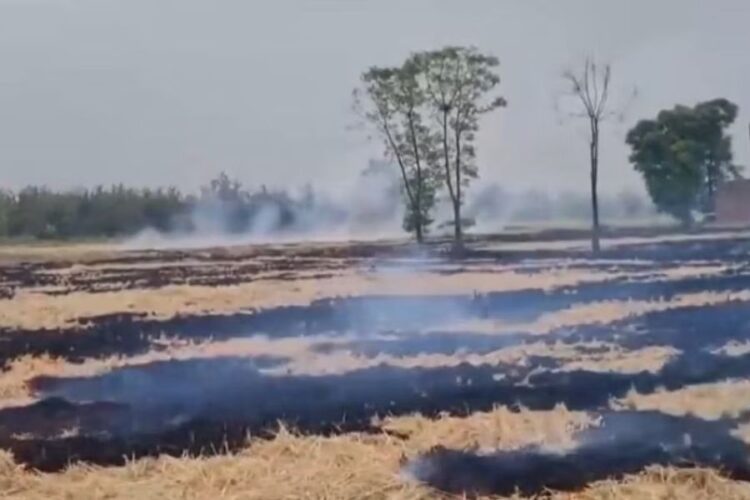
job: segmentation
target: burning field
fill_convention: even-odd
[[[418,249],[401,243],[276,245],[181,251],[117,251],[94,247],[5,250],[0,260],[0,498],[361,498],[524,497],[545,496],[588,499],[665,498],[750,498],[750,238],[741,232],[677,237],[612,238],[598,259],[589,258],[576,240],[547,241],[547,237],[477,239],[459,257],[437,243]]]

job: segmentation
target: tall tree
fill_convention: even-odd
[[[461,210],[463,202],[463,190],[472,178],[478,177],[475,141],[481,116],[507,104],[503,97],[494,95],[494,90],[501,80],[496,71],[500,63],[496,57],[480,53],[475,47],[456,47],[450,46],[439,50],[417,53],[412,56],[409,63],[418,68],[433,120],[433,146],[430,150],[429,161],[441,166],[442,179],[448,191],[453,208],[455,245],[460,246],[463,240]]]
[[[430,141],[429,130],[424,123],[423,112],[425,101],[425,94],[419,82],[419,67],[412,61],[407,61],[403,66],[395,68],[372,67],[361,76],[362,87],[355,90],[354,95],[355,105],[367,122],[374,126],[385,145],[386,156],[398,164],[403,182],[403,190],[407,205],[404,226],[406,230],[414,231],[418,242],[422,242],[426,229],[432,221],[429,214],[435,200],[434,178],[428,166],[427,158],[430,154]]]
[[[600,249],[600,230],[598,190],[600,128],[602,123],[610,113],[607,108],[611,81],[611,65],[598,66],[592,58],[587,58],[581,71],[577,72],[570,70],[564,72],[563,77],[570,87],[570,93],[576,99],[581,110],[574,115],[587,120],[589,131],[590,187],[592,222],[592,232],[591,236],[592,252],[597,253]]]
[[[731,139],[724,131],[735,121],[738,113],[738,106],[724,98],[720,98],[697,104],[694,109],[696,126],[699,128],[695,132],[698,136],[703,138],[704,148],[703,162],[704,166],[705,186],[701,202],[703,212],[712,216],[715,211],[715,204],[716,192],[719,184],[728,177],[737,175],[738,171],[732,162]]]
[[[734,164],[730,138],[725,131],[736,119],[738,109],[736,105],[725,99],[714,99],[692,107],[681,105],[661,111],[654,120],[641,120],[627,133],[626,142],[632,149],[630,160],[636,170],[643,175],[648,192],[658,209],[673,216],[687,225],[692,224],[694,211],[700,211],[707,215],[713,215],[717,186],[725,180],[739,175],[740,168]]]

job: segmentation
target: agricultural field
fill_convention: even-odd
[[[459,256],[440,240],[418,247],[403,242],[286,244],[187,249],[124,250],[104,245],[2,248],[0,262],[0,498],[371,499],[483,498],[640,499],[750,499],[750,234],[724,231],[686,235],[634,230],[607,235],[599,258],[586,252],[585,232],[544,231],[472,238]]]

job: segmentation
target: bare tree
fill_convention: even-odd
[[[598,66],[592,58],[587,58],[580,74],[570,70],[563,73],[563,78],[570,86],[571,95],[577,99],[582,110],[573,115],[586,119],[589,126],[590,165],[590,176],[592,219],[592,250],[595,254],[600,251],[600,228],[598,194],[597,190],[599,157],[600,128],[602,121],[612,114],[607,110],[611,79],[611,67],[608,63],[603,66]]]

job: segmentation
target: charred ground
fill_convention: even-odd
[[[25,403],[0,409],[0,446],[12,452],[17,462],[52,472],[78,460],[105,465],[123,465],[126,457],[223,453],[244,448],[248,434],[272,438],[280,420],[307,434],[385,433],[375,416],[421,414],[430,418],[445,414],[467,416],[499,406],[543,412],[561,405],[602,417],[598,428],[578,435],[580,447],[562,456],[527,448],[498,454],[461,449],[435,449],[406,466],[416,478],[447,492],[511,494],[516,487],[529,495],[547,488],[578,489],[593,481],[637,473],[652,464],[714,467],[737,479],[748,479],[747,445],[731,432],[749,419],[743,413],[716,420],[655,412],[611,411],[611,405],[631,393],[647,394],[750,378],[750,352],[728,353],[725,346],[750,343],[750,268],[746,258],[750,242],[742,236],[741,235],[669,241],[647,240],[611,246],[595,261],[574,249],[493,250],[494,240],[475,240],[464,255],[449,257],[440,244],[416,254],[409,246],[355,245],[301,249],[297,247],[127,254],[91,260],[6,263],[0,271],[6,301],[35,299],[43,307],[60,307],[57,301],[94,295],[195,286],[220,290],[250,284],[313,283],[321,289],[304,304],[257,306],[251,301],[234,312],[178,312],[167,315],[126,307],[29,329],[8,320],[0,327],[1,362],[8,378],[18,370],[18,359],[51,359],[63,366],[52,373],[28,373],[22,381],[28,393]],[[317,293],[347,277],[349,272],[383,280],[406,274],[407,280],[458,280],[479,275],[499,280],[496,291],[483,282],[451,292],[451,281],[401,293],[372,286],[357,293]],[[184,355],[179,352],[258,339],[265,343],[235,353]],[[651,367],[627,366],[656,350],[667,352]],[[508,274],[529,277],[529,285],[502,286]],[[610,308],[609,316],[597,317],[596,307]],[[78,371],[94,363],[101,363],[92,373]],[[532,281],[553,272],[560,279]]]

